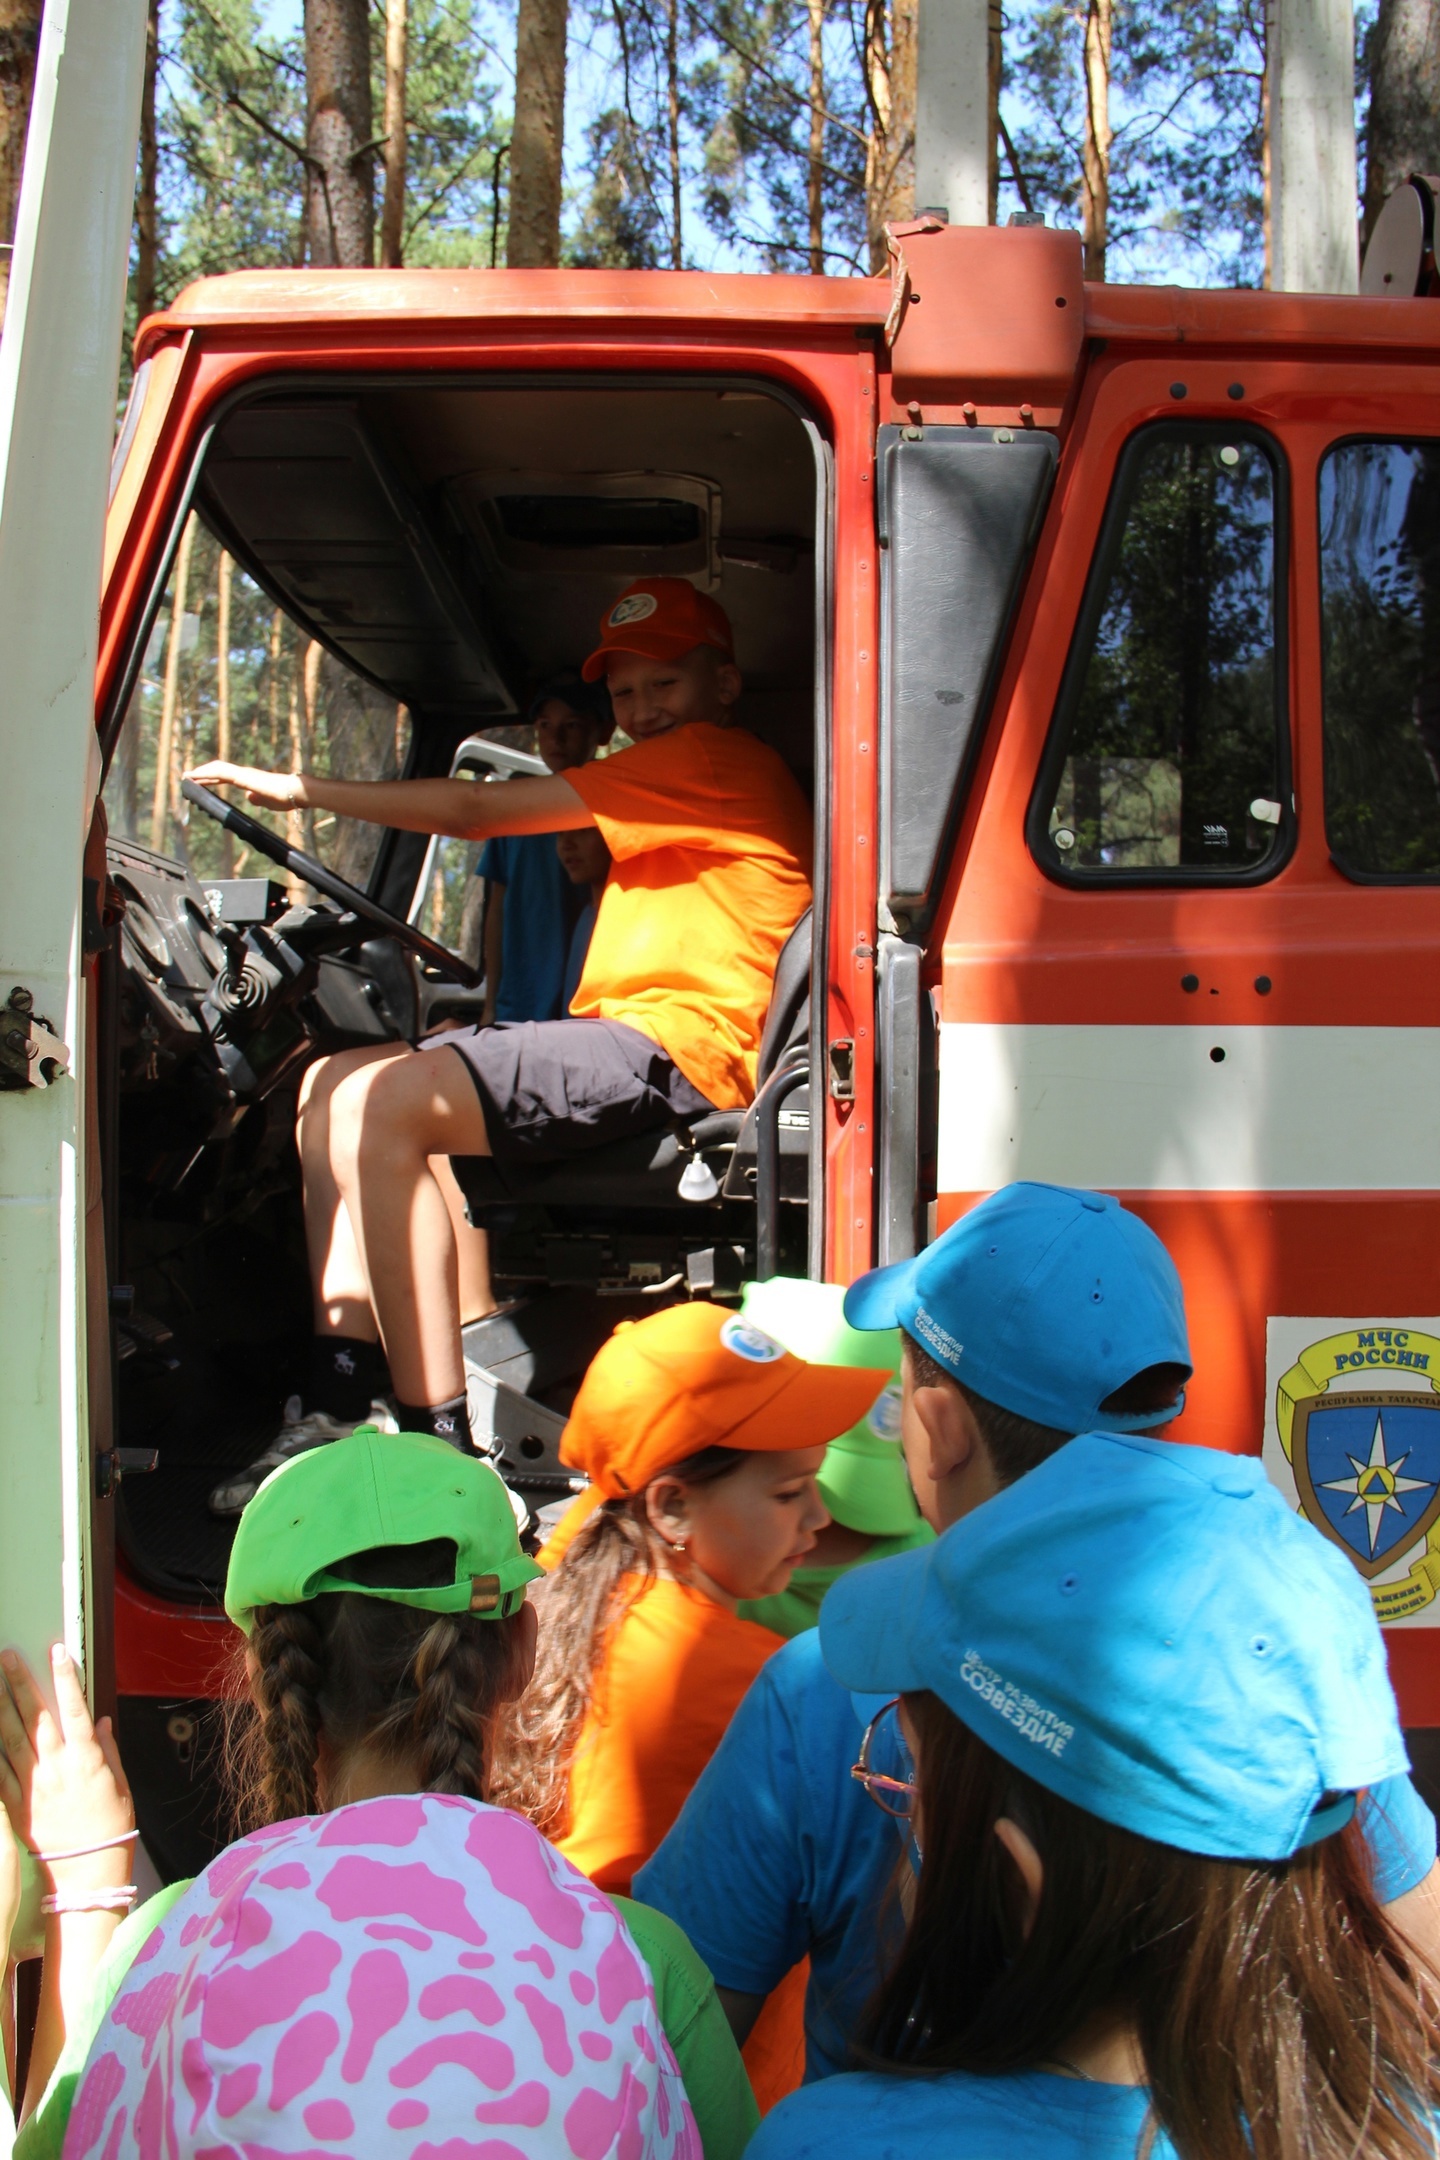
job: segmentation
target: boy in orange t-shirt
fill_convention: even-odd
[[[206,764],[192,776],[206,784],[235,785],[269,808],[311,807],[407,830],[469,838],[598,827],[614,858],[570,1019],[457,1030],[427,1040],[419,1057],[401,1043],[317,1060],[305,1077],[299,1131],[317,1332],[384,1341],[403,1429],[430,1431],[468,1446],[454,1229],[436,1158],[491,1155],[503,1180],[515,1183],[526,1169],[715,1108],[741,1108],[753,1098],[759,1044],[780,948],[810,902],[811,814],[779,755],[733,723],[741,682],[725,611],[682,578],[637,580],[603,616],[600,645],[584,664],[587,680],[605,676],[617,722],[634,746],[561,776],[479,787],[451,778],[365,783]],[[295,1428],[253,1466],[259,1473],[330,1434]]]

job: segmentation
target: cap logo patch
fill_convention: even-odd
[[[964,1346],[951,1335],[921,1306],[916,1312],[910,1328],[943,1360],[951,1363],[958,1362],[962,1355]]]
[[[1063,1755],[1069,1740],[1074,1737],[1075,1727],[989,1666],[974,1650],[964,1652],[960,1668],[960,1678],[964,1684],[1016,1729],[1018,1735],[1056,1757]]]
[[[901,1439],[902,1388],[900,1383],[892,1381],[885,1387],[867,1415],[867,1425],[872,1435],[880,1440],[893,1443]]]
[[[615,604],[607,618],[609,627],[618,628],[647,619],[658,611],[659,602],[654,594],[646,592],[628,594]]]
[[[762,1365],[772,1363],[784,1358],[787,1354],[782,1344],[759,1328],[735,1315],[730,1315],[722,1325],[719,1339],[732,1353],[748,1362]]]

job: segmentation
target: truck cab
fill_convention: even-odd
[[[635,575],[686,575],[728,610],[746,683],[740,718],[787,761],[815,808],[814,906],[778,966],[755,1104],[553,1170],[518,1195],[461,1166],[473,1219],[489,1229],[501,1311],[465,1330],[474,1428],[532,1512],[569,1497],[557,1441],[583,1364],[619,1317],[779,1271],[842,1281],[912,1251],[997,1185],[1025,1176],[1114,1191],[1165,1239],[1185,1278],[1196,1370],[1177,1440],[1254,1453],[1372,1583],[1407,1723],[1437,1729],[1440,1523],[1440,891],[1440,318],[1429,301],[1085,286],[1074,235],[950,226],[928,216],[892,230],[888,280],[613,272],[247,272],[199,283],[143,326],[112,478],[97,694],[109,855],[96,887],[93,1036],[105,1237],[87,1292],[106,1410],[92,1418],[97,1553],[114,1543],[114,1651],[122,1735],[148,1846],[164,1873],[190,1873],[214,1846],[206,1763],[234,1640],[218,1604],[230,1531],[205,1510],[208,1487],[263,1445],[299,1372],[310,1323],[293,1118],[308,1060],[473,1014],[479,976],[473,847],[313,819],[221,823],[181,786],[183,767],[245,740],[350,776],[524,770],[527,687],[587,651],[600,614]]]

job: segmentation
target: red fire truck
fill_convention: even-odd
[[[158,847],[126,743],[159,684],[187,532],[223,549],[257,608],[352,688],[358,732],[386,712],[406,772],[524,768],[506,734],[537,674],[582,655],[602,609],[633,575],[673,570],[718,596],[735,622],[748,725],[785,755],[816,808],[815,908],[781,959],[755,1108],[588,1159],[479,1206],[506,1305],[465,1336],[477,1428],[533,1506],[567,1490],[555,1443],[579,1369],[619,1314],[778,1270],[842,1280],[907,1252],[1007,1179],[1035,1177],[1115,1191],[1163,1236],[1184,1274],[1197,1368],[1181,1436],[1268,1457],[1276,1477],[1373,1583],[1408,1724],[1440,1728],[1440,1082],[1440,314],[1430,301],[1084,286],[1077,239],[1045,229],[952,229],[933,216],[896,229],[888,280],[554,271],[244,273],[200,283],[143,328],[111,486],[97,703],[112,838],[95,976],[107,1259],[90,1284],[91,1344],[113,1346],[114,1427],[96,1426],[97,1553],[114,1522],[116,1666],[124,1741],[150,1848],[167,1872],[189,1871],[207,1850],[205,1720],[229,1646],[217,1599],[229,1533],[205,1512],[208,1486],[254,1451],[308,1323],[293,1125],[298,1076],[313,1053],[404,1036],[474,1005],[478,970],[437,935],[442,857],[419,837],[387,832],[367,851],[256,825],[239,833],[249,874],[208,875]],[[191,862],[204,862],[207,806],[190,803]]]

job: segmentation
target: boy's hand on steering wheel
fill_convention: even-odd
[[[295,773],[277,774],[235,765],[226,761],[212,760],[186,772],[185,777],[203,786],[234,786],[244,789],[249,801],[264,807],[283,810],[305,806],[304,776]]]
[[[51,1712],[24,1660],[11,1650],[0,1653],[0,1798],[16,1836],[35,1855],[76,1854],[45,1868],[51,1888],[67,1891],[87,1891],[121,1885],[130,1879],[134,1845],[114,1842],[135,1831],[135,1811],[108,1717],[93,1724],[76,1667],[62,1644],[55,1645],[50,1656],[57,1711]]]

